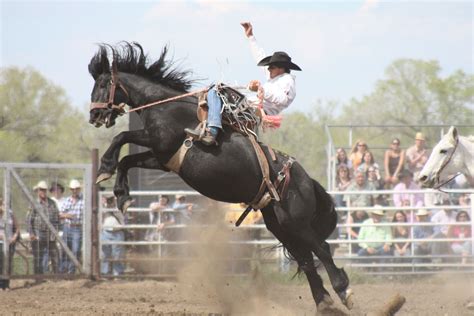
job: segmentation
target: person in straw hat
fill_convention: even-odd
[[[83,234],[82,230],[83,224],[83,217],[85,205],[83,195],[81,192],[82,187],[80,182],[76,179],[72,179],[69,184],[69,187],[71,194],[63,204],[60,215],[63,220],[64,218],[63,238],[69,248],[77,259],[80,260],[82,251],[82,238]],[[61,261],[61,273],[75,274],[75,267],[72,261],[68,257],[64,256]]]
[[[427,161],[429,157],[429,151],[425,147],[425,137],[422,132],[417,132],[415,136],[415,144],[410,147],[406,150],[406,156],[407,166],[408,170],[414,174],[414,178],[417,179],[420,172]]]
[[[371,211],[371,217],[363,222],[358,236],[360,249],[358,253],[359,256],[374,256],[391,255],[392,251],[392,233],[390,227],[386,226],[374,226],[374,224],[379,224],[385,222],[384,217],[384,212],[383,207],[379,205],[375,205]],[[377,241],[369,241],[371,240],[379,240]]]
[[[257,66],[267,67],[267,82],[263,84],[257,80],[250,81],[248,88],[253,91],[256,91],[260,103],[263,108],[264,115],[276,115],[289,106],[293,101],[296,95],[295,82],[295,76],[291,74],[291,70],[301,71],[300,67],[292,61],[292,59],[286,52],[280,51],[275,52],[271,55],[264,57],[266,54],[258,45],[253,33],[253,25],[249,22],[242,22],[245,34],[250,43],[251,49],[254,56],[258,62]],[[216,138],[219,132],[222,128],[221,117],[222,102],[215,89],[208,90],[207,103],[209,108],[208,121],[206,133],[200,140],[207,146],[217,145]],[[200,130],[185,129],[186,133],[197,140],[200,136]]]
[[[37,207],[41,207],[41,209],[46,216],[53,227],[58,231],[59,229],[59,211],[56,203],[52,199],[48,197],[48,187],[45,181],[40,181],[32,188],[36,194],[36,205],[31,206],[27,216],[27,229],[30,238],[33,256],[34,274],[42,274],[48,272],[48,265],[51,260],[52,273],[57,273],[58,269],[59,258],[55,235],[52,234],[50,229],[47,224],[42,218],[39,213],[40,211]]]

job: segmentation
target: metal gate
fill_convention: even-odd
[[[2,187],[4,204],[3,221],[4,226],[0,227],[7,237],[11,229],[11,221],[7,220],[10,209],[20,227],[21,237],[16,244],[16,252],[10,254],[9,247],[10,243],[8,238],[4,238],[0,245],[3,253],[3,261],[1,274],[4,279],[10,279],[10,270],[14,277],[34,277],[47,278],[58,276],[48,270],[45,274],[35,275],[31,266],[32,260],[46,260],[46,266],[49,266],[48,254],[40,259],[34,257],[30,249],[30,242],[25,223],[27,209],[34,207],[42,222],[46,225],[54,239],[55,246],[59,251],[61,257],[71,261],[80,275],[91,273],[92,267],[91,251],[92,247],[92,212],[91,208],[92,202],[92,164],[26,163],[6,163],[0,162],[0,174],[3,178]],[[75,256],[63,238],[61,230],[54,227],[35,197],[33,191],[33,185],[41,180],[46,181],[49,187],[52,182],[62,183],[63,187],[67,190],[67,184],[73,178],[78,180],[82,185],[82,191],[84,202],[82,225],[77,225],[82,231],[81,260]],[[66,191],[65,197],[70,194]],[[14,260],[9,260],[11,255]],[[13,267],[9,268],[11,262]]]

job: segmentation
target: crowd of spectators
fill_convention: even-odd
[[[466,206],[470,197],[466,194],[426,194],[409,192],[421,189],[416,179],[429,157],[429,153],[424,135],[418,131],[415,136],[415,143],[404,150],[399,138],[394,137],[383,155],[383,170],[376,161],[373,153],[365,141],[357,139],[348,156],[344,148],[337,148],[335,159],[336,175],[334,199],[337,207],[357,208],[349,212],[340,212],[341,222],[347,224],[346,228],[339,230],[340,238],[353,240],[350,245],[351,252],[365,258],[373,256],[390,256],[396,257],[403,261],[408,257],[416,263],[431,261],[442,262],[451,255],[461,256],[463,263],[467,263],[472,256],[471,238],[470,214],[462,209],[456,209],[453,205]],[[451,239],[451,241],[413,241],[417,239]],[[373,193],[353,193],[349,191],[373,191]],[[376,192],[379,190],[391,190],[390,194]],[[376,224],[393,222],[390,226]],[[453,188],[460,188],[454,181]],[[385,260],[381,257],[380,262]]]

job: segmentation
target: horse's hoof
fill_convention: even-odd
[[[111,178],[112,176],[112,174],[110,173],[102,173],[97,177],[96,182],[96,184],[98,184],[102,182]]]
[[[354,293],[352,289],[346,289],[344,292],[340,293],[340,297],[342,302],[347,308],[347,309],[351,310],[353,307],[354,306],[353,297],[352,297]]]
[[[133,200],[128,200],[124,202],[122,209],[122,210],[124,214],[126,213],[128,208],[136,201],[132,199]]]
[[[317,306],[318,312],[323,311],[333,305],[334,303],[333,299],[328,295],[324,295],[323,299]]]

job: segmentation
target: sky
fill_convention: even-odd
[[[33,67],[54,84],[63,87],[72,104],[78,108],[86,110],[94,80],[88,73],[87,65],[97,50],[97,43],[115,44],[121,41],[133,41],[141,44],[153,62],[158,57],[164,45],[169,45],[172,58],[179,62],[181,68],[192,70],[195,78],[203,79],[196,88],[218,81],[245,86],[251,79],[265,80],[264,74],[255,64],[240,21],[252,21],[257,42],[269,56],[275,51],[286,51],[304,71],[295,72],[297,97],[287,111],[310,112],[316,100],[346,102],[353,98],[360,99],[374,90],[376,81],[383,79],[385,70],[395,59],[406,58],[439,61],[444,77],[459,69],[473,74],[473,3],[469,1],[379,1],[375,0],[357,1],[219,1],[215,0],[179,1],[14,1],[0,0],[1,32],[0,67]]]

